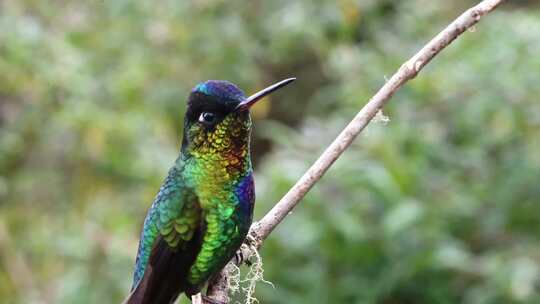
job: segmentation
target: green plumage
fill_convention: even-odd
[[[250,143],[251,123],[249,108],[255,101],[292,80],[287,80],[247,98],[235,85],[225,81],[208,81],[195,87],[189,97],[185,120],[181,153],[165,179],[145,219],[138,252],[131,295],[125,303],[173,303],[180,293],[191,295],[200,291],[211,277],[222,269],[233,256],[245,238],[252,221],[254,198],[254,187],[249,147]]]
[[[227,81],[207,81],[196,86],[190,94],[184,122],[183,142],[180,155],[170,170],[145,218],[138,251],[131,294],[125,302],[131,304],[151,304],[173,303],[180,293],[191,295],[200,291],[211,277],[221,270],[232,257],[243,241],[251,225],[255,196],[249,147],[250,143],[251,123],[249,108],[259,99],[294,80],[287,79],[247,98],[239,88]]]

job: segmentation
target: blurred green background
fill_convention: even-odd
[[[0,296],[1,303],[120,303],[129,289],[140,228],[146,211],[168,169],[178,154],[185,101],[191,87],[206,79],[229,79],[250,93],[284,77],[297,76],[299,81],[255,107],[254,147],[257,193],[256,219],[263,215],[292,185],[368,99],[399,66],[434,35],[475,1],[412,0],[268,1],[73,1],[1,0],[0,5]],[[264,303],[540,303],[540,4],[536,1],[509,1],[445,50],[413,81],[397,93],[385,111],[391,122],[371,124],[281,226],[271,235],[262,251],[266,276],[276,287],[259,284],[256,296]]]

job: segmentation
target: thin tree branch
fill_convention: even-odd
[[[380,109],[387,103],[395,92],[408,81],[416,77],[419,72],[439,53],[465,31],[475,25],[483,17],[502,4],[506,0],[484,0],[462,14],[436,36],[411,58],[402,65],[398,70],[369,101],[308,170],[273,208],[259,221],[252,224],[249,235],[252,245],[259,249],[262,243],[275,228],[300,201],[358,135],[369,123]],[[221,301],[226,284],[222,284],[227,278],[227,273],[221,273],[221,280],[214,280],[214,284],[210,284],[207,294],[212,299],[219,294]],[[248,246],[242,246],[242,254],[245,258],[253,254]]]

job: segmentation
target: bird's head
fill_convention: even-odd
[[[250,107],[265,96],[295,80],[295,78],[289,78],[268,87],[248,97],[245,96],[244,92],[235,85],[227,81],[211,80],[201,83],[194,87],[188,99],[187,109],[184,124],[184,136],[182,146],[182,152],[194,155],[218,154],[222,152],[243,150],[247,153],[251,128]]]

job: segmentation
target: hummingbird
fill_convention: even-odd
[[[189,296],[199,293],[209,280],[220,271],[235,254],[245,239],[252,221],[255,198],[255,192],[250,150],[252,123],[250,115],[250,107],[269,94],[291,83],[296,78],[288,78],[272,85],[248,97],[233,83],[221,80],[209,80],[195,86],[188,97],[180,153],[162,184],[145,218],[140,238],[131,291],[124,304],[161,304],[172,303],[183,293]]]

